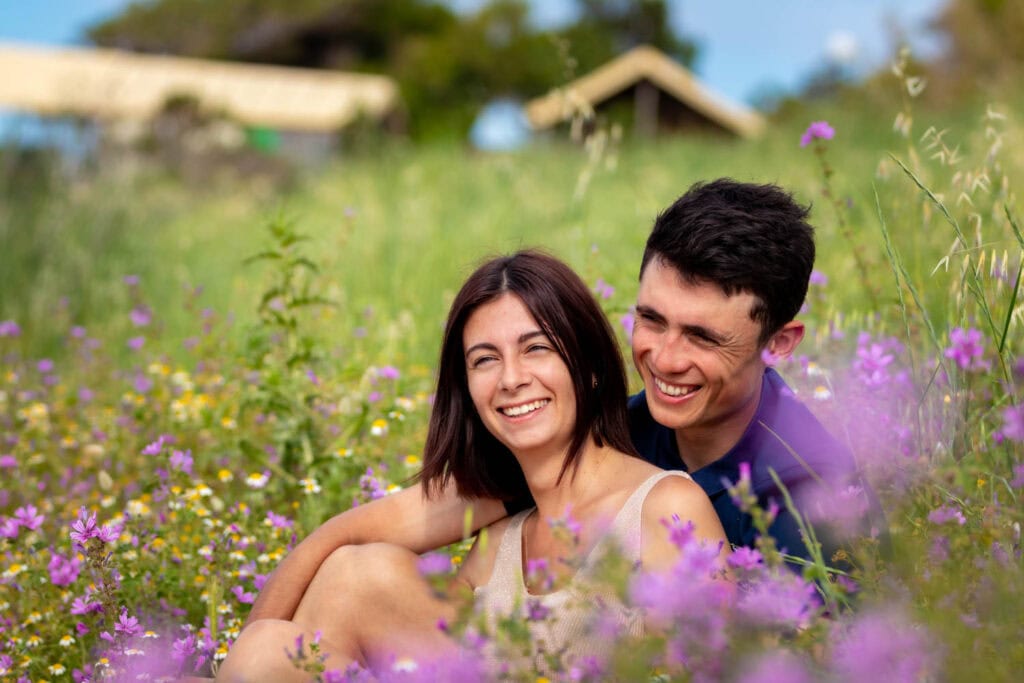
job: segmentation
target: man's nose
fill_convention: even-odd
[[[680,374],[685,372],[692,366],[692,349],[686,338],[682,335],[676,335],[665,338],[657,350],[655,357],[655,369],[659,372],[669,374]]]

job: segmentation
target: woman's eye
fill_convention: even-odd
[[[547,351],[551,348],[542,344],[535,344],[528,347],[527,352]]]
[[[494,356],[481,356],[470,360],[470,368],[479,368],[488,364],[496,360]]]

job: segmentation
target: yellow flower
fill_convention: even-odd
[[[60,663],[49,665],[48,669],[52,675],[61,675],[66,672],[66,668]]]
[[[76,642],[75,638],[69,634],[68,634],[61,637],[59,641],[59,645],[65,648],[69,647]]]
[[[404,460],[404,464],[409,467],[419,467],[422,461],[421,461],[420,457],[414,454],[410,454],[405,456]]]
[[[7,570],[3,573],[2,578],[12,578],[23,572],[25,568],[22,564],[14,563],[9,566]]]
[[[231,430],[236,429],[237,425],[236,421],[232,418],[228,416],[221,417],[221,425],[224,429]]]
[[[386,420],[378,418],[371,423],[371,434],[375,436],[382,436],[386,435],[388,426]]]
[[[226,483],[232,481],[234,477],[232,472],[226,469],[222,469],[218,471],[217,476],[220,481]]]

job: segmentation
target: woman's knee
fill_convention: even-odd
[[[253,622],[246,626],[232,645],[228,656],[218,673],[217,681],[228,683],[258,680],[260,675],[284,667],[288,661],[287,650],[295,648],[295,638],[301,631],[294,623],[282,620],[262,619]]]

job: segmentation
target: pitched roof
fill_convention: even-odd
[[[526,115],[535,129],[545,129],[569,119],[581,105],[592,108],[643,80],[649,81],[705,118],[743,137],[755,137],[763,130],[765,123],[763,117],[753,110],[730,102],[704,87],[690,71],[655,48],[648,46],[638,46],[565,86],[526,103]]]
[[[104,119],[146,119],[160,111],[170,97],[185,95],[197,98],[206,109],[221,110],[243,124],[291,129],[328,131],[340,129],[361,113],[378,119],[393,109],[398,100],[398,87],[392,79],[382,76],[148,55],[105,49],[50,49],[0,42],[0,107],[8,107],[46,115],[76,114]]]

